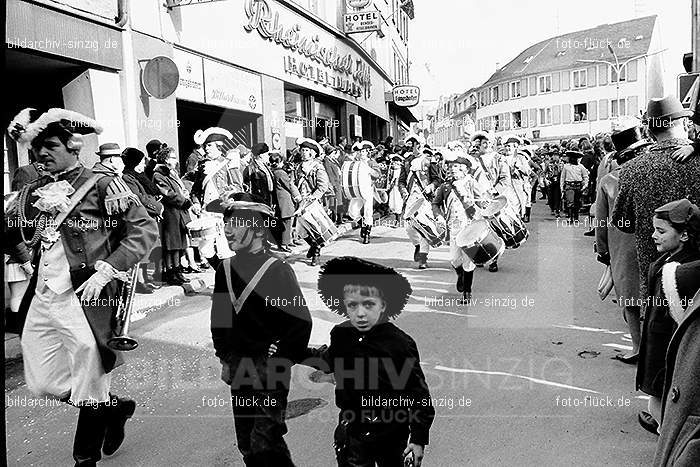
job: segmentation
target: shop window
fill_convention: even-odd
[[[588,121],[588,111],[586,102],[581,104],[575,104],[573,107],[574,113],[573,118],[574,122]]]

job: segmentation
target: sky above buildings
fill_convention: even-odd
[[[428,0],[415,0],[416,18],[411,25],[410,40],[411,83],[421,87],[421,99],[427,107],[433,107],[438,96],[463,92],[472,87],[481,85],[498,67],[503,66],[532,44],[562,34],[654,14],[658,15],[659,29],[663,48],[668,48],[663,57],[666,74],[666,93],[675,93],[675,77],[683,72],[682,55],[691,51],[691,0]]]

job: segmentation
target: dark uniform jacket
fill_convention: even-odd
[[[334,373],[336,384],[335,394],[337,407],[341,409],[340,417],[350,422],[351,432],[357,433],[370,431],[380,437],[401,431],[410,432],[410,442],[426,446],[429,441],[429,430],[435,414],[427,384],[420,363],[420,359],[415,341],[407,334],[389,322],[378,323],[368,332],[360,332],[346,321],[332,328],[330,347],[309,351],[310,357],[322,360],[307,360],[314,366],[328,373]]]
[[[658,397],[662,397],[665,372],[666,352],[673,333],[677,326],[671,315],[662,286],[662,269],[665,264],[672,261],[683,264],[690,261],[700,259],[700,253],[685,249],[671,256],[666,254],[650,265],[648,279],[649,301],[644,315],[636,380],[637,388],[650,395]]]
[[[21,166],[16,169],[13,174],[11,187],[13,191],[18,191],[26,184],[37,179],[42,175],[46,173],[38,163],[32,163],[27,165]]]
[[[277,202],[275,194],[274,177],[270,168],[261,166],[265,164],[253,158],[248,166],[243,170],[243,183],[249,186],[249,193],[261,197],[265,203],[272,207]],[[271,177],[272,187],[269,186],[268,173]]]
[[[70,271],[74,291],[95,272],[94,265],[99,260],[105,261],[119,271],[126,271],[140,261],[151,249],[157,238],[157,225],[138,201],[128,203],[117,209],[107,209],[107,197],[114,194],[113,176],[104,175],[69,215],[59,229]],[[112,319],[115,312],[118,283],[113,280],[103,288],[98,301],[83,305],[83,309],[96,340],[105,372],[109,372],[121,362],[121,357],[106,345],[107,340],[112,337]],[[9,219],[17,219],[12,211],[5,219],[5,252],[12,255],[27,249],[17,222],[8,223]],[[32,253],[35,271],[19,308],[20,330],[23,325],[36,288],[41,251],[39,242]],[[50,183],[53,179],[45,176],[26,186],[29,193],[24,208],[26,218],[31,221],[40,212],[33,205],[39,197],[32,195],[35,189]],[[59,180],[67,180],[76,190],[94,174],[90,169],[81,166],[59,176]],[[30,239],[34,233],[34,224],[30,221],[24,230],[26,239]]]
[[[265,273],[253,292],[249,296],[238,314],[235,313],[228,290],[223,261],[219,262],[216,271],[211,313],[211,330],[214,347],[217,357],[230,364],[237,362],[243,357],[258,359],[265,358],[270,345],[278,340],[276,358],[283,367],[282,370],[287,372],[293,363],[299,362],[304,358],[310,337],[312,324],[310,315],[294,272],[288,263],[278,259]],[[265,252],[253,254],[239,252],[231,260],[231,274],[234,292],[238,298],[254,275],[271,255]],[[286,378],[287,385],[289,380],[287,373]]]
[[[694,297],[678,297],[682,299],[692,299],[684,302],[689,304],[684,316],[672,338],[666,356],[666,370],[662,408],[661,431],[657,446],[653,466],[693,466],[700,465],[700,387],[698,383],[700,379],[700,292],[696,292]],[[695,272],[700,278],[700,262],[696,262]],[[697,284],[700,288],[700,279]]]
[[[122,176],[122,178],[126,184],[138,197],[142,204],[146,209],[149,215],[154,218],[162,216],[163,210],[163,205],[158,199],[161,195],[148,190],[148,187],[144,186],[139,179],[139,175],[143,175],[145,178],[145,174],[137,174],[135,171],[125,170]]]

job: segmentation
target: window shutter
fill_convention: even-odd
[[[595,87],[597,84],[597,72],[596,74],[597,67],[598,66],[594,65],[587,68],[587,74],[586,78],[587,82],[587,87]]]
[[[558,105],[556,105],[552,107],[552,124],[557,125],[561,123],[561,107]]]
[[[527,96],[528,94],[528,79],[526,78],[524,78],[520,80],[521,84],[521,96]]]
[[[530,126],[534,127],[537,126],[537,109],[531,109],[529,110]]]
[[[571,73],[570,71],[565,71],[561,73],[561,88],[563,91],[567,91],[570,89],[570,85]]]
[[[561,107],[562,119],[562,123],[566,124],[571,123],[572,119],[571,110],[571,104],[563,104]]]
[[[499,90],[499,101],[504,101],[505,99],[506,92],[505,85],[503,84],[499,84],[498,88]]]
[[[638,96],[629,96],[627,99],[627,115],[629,115],[635,117],[639,117]]]
[[[559,92],[561,89],[561,73],[559,72],[554,72],[552,75],[552,91],[555,92]]]
[[[510,114],[508,113],[504,113],[502,116],[502,118],[504,122],[504,129],[506,130],[510,130],[511,128],[511,121]]]
[[[598,115],[597,108],[597,103],[595,100],[593,101],[588,102],[587,107],[588,115],[587,117],[589,121],[596,121],[598,118],[597,113]]]
[[[634,60],[630,62],[625,66],[627,67],[626,74],[627,81],[636,81],[637,79],[637,69],[639,61],[638,60]]]
[[[608,76],[608,65],[600,65],[598,69],[599,71],[599,77],[598,84],[602,86],[607,84]]]
[[[508,101],[511,97],[510,95],[511,91],[510,86],[511,88],[511,83],[509,82],[504,84],[504,92],[503,97],[504,95],[504,100]]]
[[[608,99],[601,99],[598,106],[599,112],[599,119],[603,120],[608,118]]]
[[[530,77],[529,80],[529,95],[536,95],[537,93],[537,78],[535,77]]]

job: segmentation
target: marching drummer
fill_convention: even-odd
[[[426,148],[422,152],[418,152],[418,148],[420,144],[416,136],[411,136],[406,141],[407,146],[412,151],[405,160],[399,180],[399,187],[406,201],[404,206],[409,207],[421,199],[425,199],[432,193],[434,186],[429,181],[428,171],[430,163],[429,157],[433,152]],[[414,254],[413,258],[418,264],[418,269],[426,269],[428,266],[427,262],[430,246],[427,240],[419,234],[415,228],[407,224],[406,229],[409,238],[414,246]]]
[[[473,273],[475,269],[475,265],[465,253],[457,244],[456,238],[460,231],[467,227],[478,214],[479,210],[476,200],[483,197],[485,193],[480,193],[474,179],[468,172],[469,162],[466,158],[459,156],[455,159],[446,161],[451,181],[443,183],[438,189],[432,202],[433,211],[436,217],[445,217],[452,236],[450,244],[450,260],[457,275],[456,287],[458,292],[462,292],[464,300],[468,305],[471,300],[472,293]]]
[[[324,197],[325,193],[329,191],[330,183],[327,173],[322,163],[318,159],[323,150],[317,142],[309,138],[302,138],[296,141],[299,146],[301,161],[297,174],[297,178],[299,185],[299,190],[304,200],[308,202],[316,201],[320,203]],[[298,223],[298,231],[299,237],[304,239],[310,246],[306,256],[311,260],[309,265],[314,266],[318,264],[320,260],[321,249],[323,244],[314,238],[301,223]]]
[[[351,198],[348,209],[348,214],[355,223],[360,218],[360,231],[363,244],[370,244],[370,235],[373,223],[373,207],[374,199],[372,195],[367,198],[357,197]],[[353,145],[353,155],[356,161],[360,162],[366,166],[371,178],[369,183],[378,178],[382,175],[370,165],[370,154],[375,148],[373,144],[369,141],[364,140]],[[371,193],[374,191],[369,186],[365,193]]]

